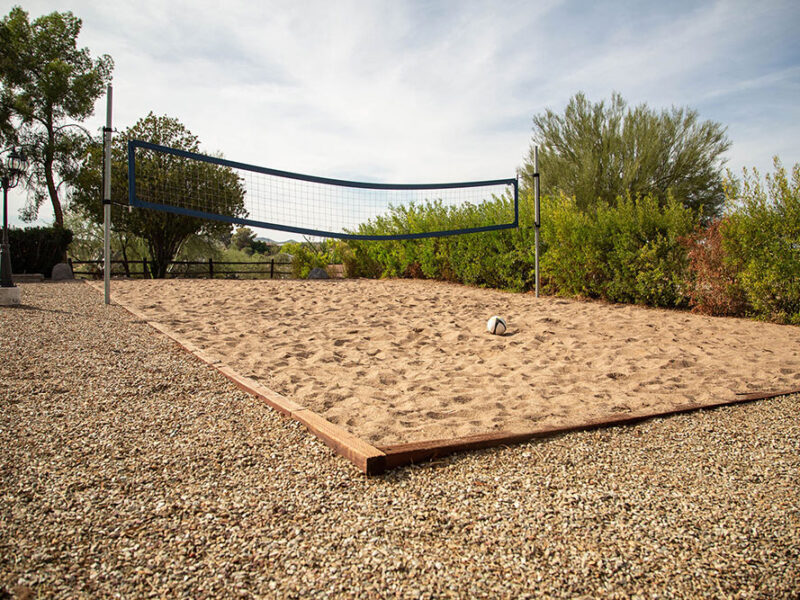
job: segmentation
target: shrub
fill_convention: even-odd
[[[281,254],[288,254],[292,256],[292,276],[296,278],[306,278],[312,269],[318,267],[323,269],[332,264],[342,264],[349,252],[345,243],[333,240],[325,240],[321,242],[307,242],[300,243],[292,242],[284,244],[281,248]],[[348,260],[352,260],[348,254]]]
[[[542,232],[547,241],[547,249],[542,259],[543,280],[546,291],[562,295],[599,298],[614,302],[636,303],[664,307],[679,307],[687,305],[688,299],[685,281],[688,273],[687,253],[680,240],[692,231],[697,222],[696,213],[670,198],[663,207],[652,197],[619,199],[611,206],[599,205],[590,211],[581,211],[573,198],[561,196],[548,201],[548,219],[543,219]]]
[[[58,263],[63,261],[68,247],[74,237],[72,231],[62,227],[55,226],[51,227],[35,227],[20,229],[10,228],[8,232],[11,256],[12,273],[40,273],[50,278],[53,267]]]
[[[776,158],[776,171],[763,186],[756,172],[746,173],[742,182],[728,181],[726,217],[702,227],[699,214],[671,198],[665,203],[648,196],[618,198],[615,203],[581,211],[574,198],[563,195],[542,198],[541,258],[542,289],[547,293],[663,307],[691,307],[698,312],[717,315],[749,315],[781,322],[800,324],[800,165],[795,165],[790,179]],[[522,291],[534,286],[534,239],[532,199],[528,190],[520,193],[520,228],[431,239],[381,242],[349,241],[343,254],[350,276],[424,277]],[[470,227],[501,220],[510,208],[510,199],[503,197],[485,203],[452,208],[433,202],[390,209],[389,213],[360,226],[357,232],[371,235]]]
[[[699,227],[690,235],[682,240],[687,249],[690,273],[688,284],[688,294],[693,312],[711,315],[726,316],[739,316],[745,314],[747,307],[746,295],[740,283],[737,268],[733,265],[725,251],[723,240],[723,231],[728,223],[727,219],[713,221],[708,227]]]
[[[506,230],[412,240],[378,241],[348,241],[355,267],[362,276],[413,277],[436,279],[477,285],[519,290],[527,289],[533,283],[533,261],[532,244],[527,243],[533,236],[525,211],[521,211],[523,224],[520,229]],[[391,208],[389,213],[360,226],[357,233],[369,235],[379,235],[470,228],[509,220],[512,208],[511,197],[504,196],[476,205],[465,205],[461,207],[446,207],[439,200]],[[521,204],[526,201],[525,197],[520,197]]]
[[[671,199],[663,206],[654,198],[620,199],[612,206],[601,205],[590,211],[579,210],[574,198],[563,196],[542,198],[541,273],[543,288],[551,293],[601,298],[617,302],[633,302],[658,306],[685,306],[688,301],[685,282],[688,265],[685,249],[679,239],[692,231],[697,219],[693,212]],[[421,277],[461,282],[466,284],[524,291],[534,287],[535,259],[532,196],[524,191],[520,197],[520,228],[421,240],[381,242],[350,242],[355,260],[366,271],[384,276]],[[477,205],[447,208],[435,202],[392,209],[389,214],[360,227],[359,233],[380,234],[471,227],[504,220],[511,210],[511,198],[503,197]]]
[[[742,182],[729,181],[726,192],[728,217],[722,230],[723,245],[729,261],[738,272],[738,280],[743,289],[754,316],[779,322],[800,324],[800,164],[795,164],[790,179],[777,157],[774,160],[775,174],[766,176],[766,188],[762,183],[757,171],[745,171]]]

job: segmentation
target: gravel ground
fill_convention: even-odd
[[[393,598],[486,597],[797,598],[800,594],[800,395],[648,421],[632,426],[576,433],[516,446],[468,453],[368,479],[289,419],[280,416],[119,307],[103,307],[101,294],[80,283],[22,285],[22,307],[0,307],[0,597],[338,597]]]

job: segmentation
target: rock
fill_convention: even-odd
[[[329,277],[328,273],[323,269],[318,267],[314,267],[308,274],[307,279],[328,279]]]
[[[55,265],[53,268],[51,276],[52,281],[59,281],[70,280],[74,279],[73,272],[71,266],[67,263],[62,262]]]
[[[20,303],[20,288],[16,286],[12,287],[0,287],[0,306],[19,305]]]

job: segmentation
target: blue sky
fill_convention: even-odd
[[[33,18],[55,10],[71,10],[84,21],[79,44],[114,57],[114,126],[122,130],[151,111],[178,118],[200,138],[205,152],[221,152],[229,159],[287,170],[338,178],[386,182],[455,181],[512,177],[524,159],[530,142],[532,116],[549,108],[560,112],[573,94],[582,90],[595,102],[618,90],[631,105],[643,102],[656,109],[685,105],[726,126],[733,145],[726,165],[737,173],[746,165],[768,172],[776,153],[787,166],[800,161],[800,4],[796,1],[733,2],[574,2],[366,1],[210,2],[201,0],[71,1],[48,0],[21,3]],[[89,129],[102,127],[105,108],[101,98]],[[8,216],[15,225],[22,196],[15,192]],[[52,210],[44,206],[39,221],[52,222]],[[3,15],[14,4],[4,2]]]

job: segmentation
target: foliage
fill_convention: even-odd
[[[216,260],[222,260],[226,250],[224,244],[214,236],[202,234],[195,234],[189,236],[181,246],[174,260],[194,261],[211,259]]]
[[[679,307],[687,304],[685,285],[688,265],[681,239],[692,231],[696,224],[695,214],[672,198],[662,207],[655,198],[620,198],[612,205],[599,205],[591,212],[581,211],[574,199],[562,195],[548,202],[548,218],[543,221],[542,234],[548,241],[548,249],[542,259],[544,290],[561,295],[599,298],[613,302],[623,302],[665,307]]]
[[[73,238],[68,249],[68,256],[73,259],[80,260],[97,260],[102,258],[103,248],[103,226],[85,217],[70,207],[66,207],[64,213],[64,225],[73,232]],[[116,245],[113,234],[111,244],[113,250]]]
[[[332,264],[341,264],[344,260],[344,253],[349,252],[345,243],[335,240],[324,240],[320,242],[313,242],[307,240],[301,243],[295,242],[289,242],[281,246],[279,255],[292,255],[292,276],[296,278],[306,278],[313,268],[326,268]]]
[[[238,227],[232,236],[231,243],[236,249],[241,250],[250,246],[255,241],[256,235],[249,227]]]
[[[181,190],[180,196],[170,200],[199,204],[205,196],[213,194],[219,213],[231,216],[245,216],[243,185],[241,179],[229,168],[169,155],[159,155],[137,162],[137,177],[158,182],[164,189]],[[221,238],[230,234],[231,227],[228,223],[145,209],[130,210],[115,204],[112,208],[112,225],[116,232],[125,232],[144,240],[152,262],[155,277],[161,278],[166,275],[169,263],[193,235]],[[137,139],[192,152],[199,151],[199,140],[177,120],[166,116],[159,117],[151,113],[115,139],[112,150],[112,200],[120,201],[127,198],[127,140]],[[102,147],[94,146],[89,149],[90,157],[78,174],[71,199],[76,208],[96,222],[102,222],[102,205],[99,199],[102,181],[101,164]]]
[[[685,108],[674,108],[657,112],[643,104],[631,109],[619,94],[613,94],[610,102],[591,103],[582,92],[571,98],[563,114],[548,110],[534,117],[533,136],[529,153],[521,172],[523,185],[533,187],[533,146],[539,146],[539,167],[542,174],[542,186],[553,194],[562,193],[576,198],[578,209],[591,209],[598,201],[611,206],[618,197],[650,196],[665,204],[669,193],[686,206],[696,209],[702,208],[706,215],[716,214],[724,201],[722,163],[721,155],[731,146],[723,127],[714,121],[700,121],[696,111]]]
[[[103,228],[102,224],[86,217],[78,206],[66,206],[64,213],[64,223],[66,227],[73,231],[73,239],[68,251],[70,257],[77,260],[98,260],[103,258]],[[127,262],[138,262],[147,257],[147,248],[144,240],[126,231],[116,230],[112,228],[110,238],[112,260],[122,260],[125,264],[124,271],[128,274]]]
[[[64,225],[73,231],[73,239],[68,250],[68,254],[74,261],[97,261],[103,259],[103,225],[87,217],[76,207],[68,205],[64,212]],[[142,260],[148,258],[147,248],[144,240],[125,231],[111,229],[110,236],[111,261],[121,261],[122,265],[113,265],[113,275],[138,276],[142,270]],[[99,265],[90,266],[84,265],[77,265],[75,271],[91,271],[95,277],[102,277],[102,271]]]
[[[729,180],[727,189],[728,205],[728,216],[723,229],[723,243],[727,258],[737,271],[739,283],[745,291],[747,300],[756,316],[774,321],[800,324],[800,163],[795,164],[790,177],[776,156],[774,160],[775,174],[766,176],[765,187],[757,171],[745,171],[742,182]]]
[[[258,254],[267,255],[275,253],[279,247],[277,245],[256,239],[255,239],[250,242],[249,249],[253,255]]]
[[[800,325],[800,165],[795,165],[790,178],[776,158],[774,175],[768,175],[764,186],[756,172],[746,173],[742,182],[729,180],[726,187],[728,200],[725,217],[707,223],[699,214],[668,195],[664,201],[652,196],[635,197],[628,194],[609,204],[602,203],[584,210],[575,198],[562,194],[542,197],[541,270],[542,290],[547,293],[674,308],[689,307],[706,314],[749,316]],[[530,188],[520,193],[520,227],[516,229],[440,238],[399,241],[349,241],[345,258],[350,276],[432,278],[516,290],[527,290],[534,286],[534,236]],[[484,205],[447,208],[436,202],[392,208],[388,213],[357,228],[359,233],[377,235],[481,225],[489,211],[507,211],[508,198],[497,198]]]
[[[14,7],[0,24],[0,129],[6,138],[23,146],[31,165],[26,185],[31,193],[23,215],[27,220],[35,220],[42,204],[48,197],[53,205],[56,225],[64,224],[59,190],[63,184],[71,182],[76,174],[87,143],[85,130],[77,124],[93,114],[95,101],[102,95],[111,77],[114,62],[107,54],[93,60],[87,48],[77,48],[77,39],[83,22],[70,12],[54,12],[30,22],[27,14],[21,7]]]
[[[551,293],[602,298],[610,301],[643,303],[659,306],[684,306],[687,301],[683,283],[687,270],[686,253],[679,239],[693,230],[696,220],[693,212],[670,198],[663,208],[655,198],[622,198],[611,206],[599,205],[591,212],[582,211],[574,199],[561,195],[542,199],[543,222],[541,275],[544,288]],[[351,241],[349,245],[364,272],[394,277],[424,277],[522,291],[534,287],[535,260],[531,194],[521,194],[520,227],[515,229],[430,239],[385,242]],[[392,208],[390,213],[361,226],[358,232],[376,235],[431,228],[464,227],[486,223],[487,213],[505,214],[512,200],[504,197],[476,206],[447,208],[436,202]]]
[[[248,254],[259,254],[266,255],[274,253],[277,249],[276,245],[256,239],[256,233],[252,231],[249,227],[239,227],[231,237],[230,243],[227,245],[243,251]]]
[[[10,228],[8,232],[11,252],[11,264],[13,273],[40,273],[49,278],[54,266],[61,262],[72,239],[73,235],[70,230],[62,227],[33,227],[21,229]]]
[[[372,241],[349,241],[350,253],[346,263],[349,276],[421,277],[520,290],[527,289],[533,281],[533,260],[531,219],[532,211],[528,209],[529,197],[523,194],[520,198],[522,208],[520,213],[521,227],[516,229],[416,240]],[[447,207],[436,201],[392,207],[388,213],[360,226],[357,233],[368,235],[381,235],[474,227],[506,221],[512,210],[513,202],[510,197],[505,196],[477,205],[465,205],[461,207]]]
[[[746,297],[738,276],[738,270],[727,257],[723,242],[723,233],[728,223],[727,219],[720,219],[712,222],[706,227],[699,227],[690,235],[685,237],[683,242],[687,249],[691,275],[688,282],[688,292],[693,312],[722,316],[726,315],[735,316],[745,314],[747,306]]]
[[[269,278],[270,264],[261,264],[275,260],[274,274],[277,279],[288,275],[288,270],[291,265],[291,260],[285,255],[278,254],[274,255],[257,253],[248,253],[244,250],[238,250],[232,247],[222,251],[219,256],[214,258],[215,261],[223,262],[228,261],[246,264],[230,265],[221,265],[218,271],[233,270],[240,272],[234,276],[238,279],[250,279]]]

